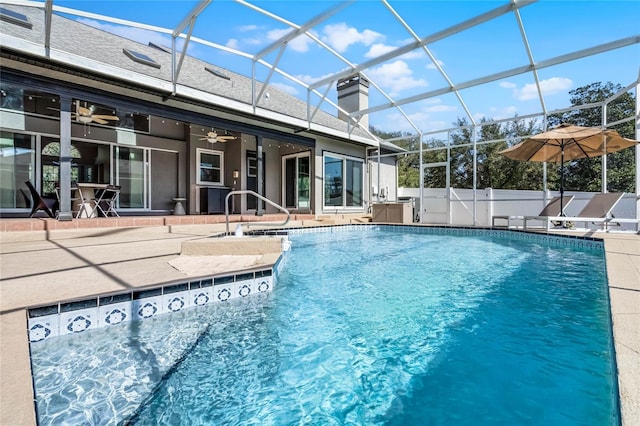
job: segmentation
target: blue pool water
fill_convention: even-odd
[[[138,425],[170,424],[175,425],[344,425],[496,425],[501,424],[616,425],[619,421],[603,251],[590,248],[578,249],[546,241],[516,241],[496,235],[472,236],[414,234],[393,228],[295,235],[273,294],[222,303],[147,320],[32,344],[32,358],[40,424],[117,424],[122,421]]]

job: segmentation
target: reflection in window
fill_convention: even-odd
[[[358,159],[354,159],[334,154],[326,154],[324,157],[324,207],[363,207],[363,161]]]
[[[60,165],[59,161],[60,155],[60,143],[56,140],[52,140],[42,148],[42,184],[41,191],[43,195],[50,196],[56,196],[56,187],[59,186],[60,176]],[[71,178],[72,182],[78,182],[78,166],[77,161],[72,161],[71,166]],[[77,160],[81,158],[81,153],[73,144],[71,147],[71,158]],[[48,138],[43,138],[44,141],[49,140]]]
[[[198,172],[198,176],[197,180],[199,184],[223,184],[223,153],[219,151],[208,150],[202,149],[198,149],[197,152]]]
[[[8,132],[0,132],[0,208],[31,208],[31,200],[26,185],[23,183],[28,180],[35,184],[33,180],[32,172],[35,162],[35,156],[33,136]]]
[[[0,108],[34,114],[55,117],[59,117],[59,97],[55,95],[24,88],[4,82],[0,84]]]

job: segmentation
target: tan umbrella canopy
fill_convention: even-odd
[[[609,130],[593,127],[584,127],[567,124],[560,125],[540,134],[532,136],[511,147],[500,152],[500,154],[512,159],[524,161],[547,162],[559,163],[563,166],[565,160],[571,160],[575,159],[600,156],[611,153],[636,145],[639,141],[623,138],[616,130]],[[560,193],[561,197],[561,211],[563,216],[562,200],[564,189],[564,173],[561,173]]]

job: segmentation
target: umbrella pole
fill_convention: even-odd
[[[560,171],[561,171],[560,193],[560,216],[562,217],[566,216],[565,215],[563,207],[564,182],[564,149],[562,149],[561,154],[561,167]]]

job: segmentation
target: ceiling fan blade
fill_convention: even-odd
[[[120,119],[116,116],[108,115],[93,115],[91,116],[95,119],[110,120],[114,120],[116,121]]]
[[[91,114],[91,110],[88,108],[80,106],[77,107],[78,114],[88,116],[92,115]]]
[[[220,140],[231,140],[236,138],[233,136],[218,136],[217,139]]]
[[[92,116],[92,121],[97,123],[100,124],[104,124],[102,125],[108,124],[108,121],[102,119],[95,116]]]

